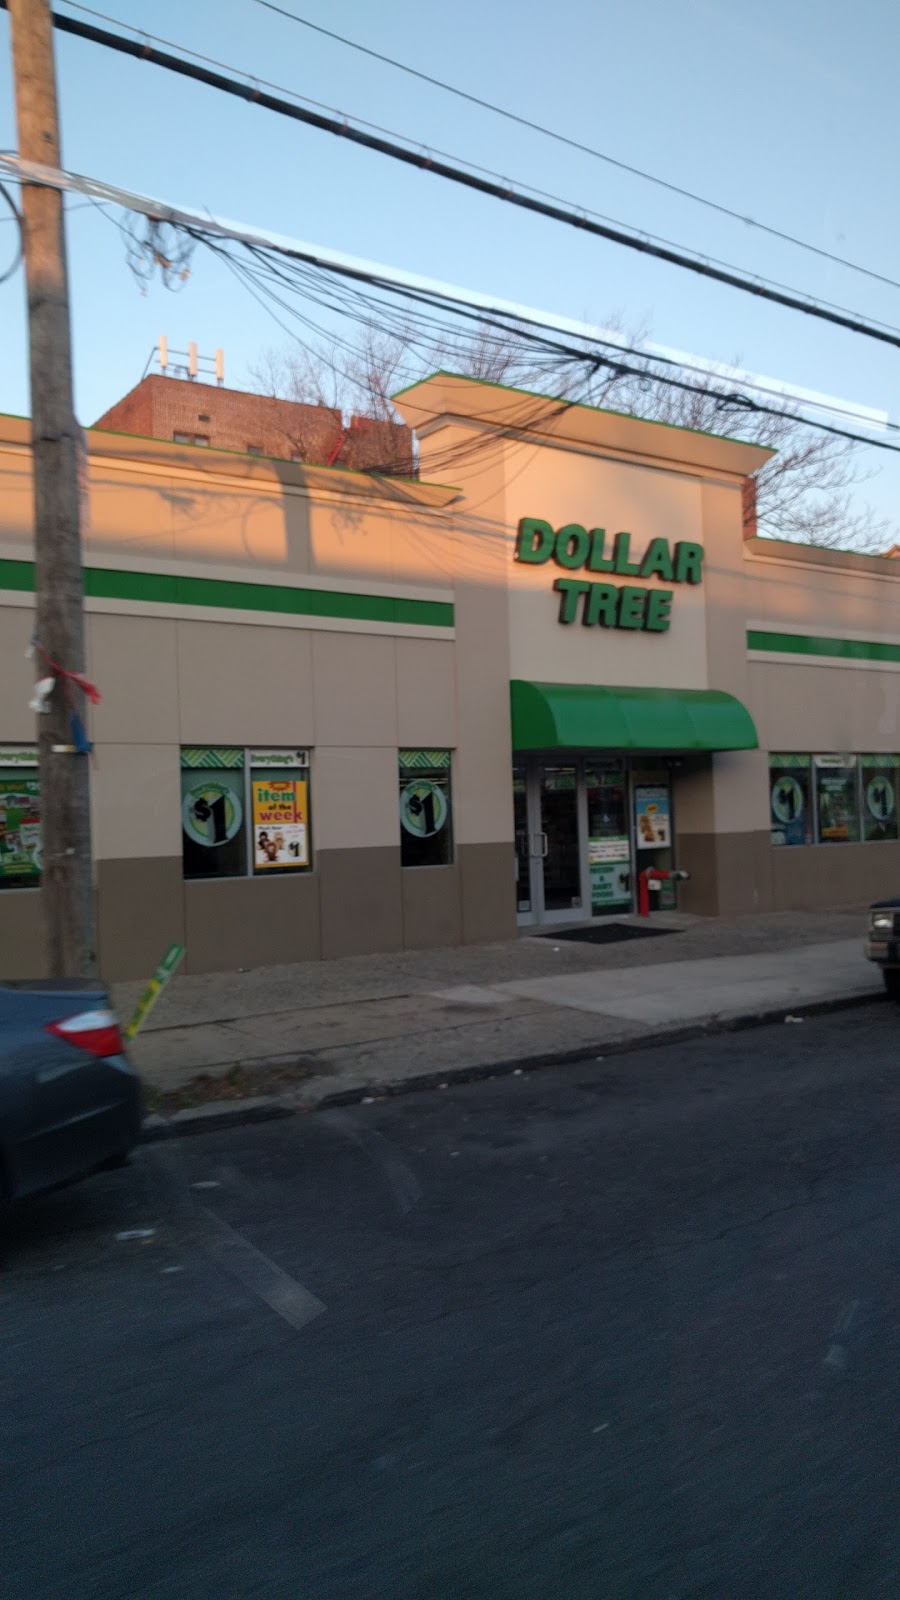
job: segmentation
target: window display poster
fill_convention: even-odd
[[[601,863],[628,863],[630,858],[630,848],[627,836],[610,838],[606,837],[601,838],[593,837],[589,839],[589,860],[590,864]]]
[[[41,852],[39,798],[39,786],[37,777],[16,777],[0,779],[0,880],[5,877],[38,877],[41,869]]]
[[[182,772],[182,823],[184,832],[193,843],[212,850],[228,843],[240,832],[243,823],[244,809],[241,798],[242,774],[225,772],[199,777],[194,772]]]
[[[809,757],[776,757],[770,757],[770,818],[771,841],[773,845],[802,845],[811,843],[809,792]]]
[[[638,849],[656,849],[671,846],[670,795],[668,785],[635,786],[634,797],[635,801],[636,843]]]
[[[254,870],[259,871],[275,868],[307,867],[309,863],[309,849],[307,779],[255,779],[251,781],[254,852]]]
[[[865,841],[896,840],[898,836],[897,793],[900,776],[900,757],[883,756],[875,759],[863,757],[862,764],[863,825]]]
[[[403,828],[417,838],[427,839],[440,832],[446,822],[449,808],[444,780],[434,781],[428,778],[418,778],[403,787],[400,793],[400,817]]]
[[[630,907],[632,903],[630,851],[627,836],[616,839],[589,839],[589,862],[591,893],[591,908],[594,913],[613,908]]]
[[[859,837],[857,786],[857,773],[855,760],[845,763],[838,758],[815,757],[817,785],[818,833],[821,842],[856,842]]]

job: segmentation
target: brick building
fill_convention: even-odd
[[[412,477],[415,472],[411,430],[401,424],[354,415],[346,425],[339,409],[303,403],[151,373],[95,421],[94,428],[172,442],[319,465],[332,465],[369,472]]]

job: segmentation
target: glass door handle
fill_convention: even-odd
[[[541,842],[538,851],[534,853],[544,860],[548,857],[548,837],[546,831],[538,830],[534,836]]]

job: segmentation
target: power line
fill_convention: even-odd
[[[633,356],[644,362],[648,359],[644,353],[630,346],[614,347],[615,355],[606,355],[562,343],[554,338],[544,338],[525,328],[511,328],[508,321],[493,319],[475,304],[470,311],[457,302],[453,308],[456,314],[540,345],[564,359],[588,365],[594,369],[607,368],[613,376],[628,376],[660,383],[697,396],[708,396],[712,393],[719,405],[751,414],[783,418],[792,414],[781,408],[768,405],[737,391],[711,390],[709,383],[698,383],[648,370],[647,366],[637,366],[621,360],[621,354]],[[804,425],[848,441],[900,453],[900,445],[869,437],[835,425],[804,417],[799,419]],[[405,285],[390,284],[372,274],[365,279],[375,288],[389,291],[411,300],[429,304],[439,303],[439,296],[420,294]],[[679,363],[655,356],[651,360],[673,370],[691,371]],[[574,402],[570,399],[560,402],[566,409]],[[892,431],[898,431],[896,425],[891,424]]]
[[[575,211],[470,172],[433,156],[366,132],[350,123],[290,102],[260,89],[154,48],[145,37],[143,44],[54,12],[53,26],[65,32],[161,67],[287,117],[501,201],[676,266],[700,276],[900,349],[900,332],[841,309],[830,308],[794,290],[787,290],[648,240]],[[7,0],[0,0],[0,9],[7,9]]]
[[[740,223],[895,289],[900,289],[899,281],[788,233],[612,156],[605,152],[460,88],[301,16],[270,0],[254,0],[266,9],[347,47],[502,118],[620,170]],[[79,10],[90,11],[75,0],[65,0]]]
[[[0,285],[6,283],[16,272],[23,258],[24,232],[24,219],[16,204],[8,187],[0,182],[0,196],[8,206],[10,211],[10,216],[1,220],[15,222],[18,229],[15,252],[11,264],[0,275]]]
[[[584,388],[561,399],[529,394],[522,396],[529,404],[516,423],[430,454],[430,471],[443,473],[455,470],[456,466],[464,462],[468,468],[480,464],[484,470],[492,463],[508,439],[520,439],[522,433],[540,431],[552,420],[562,415],[575,403],[588,396]],[[247,262],[235,259],[219,242],[206,239],[205,243],[228,265],[247,290],[286,333],[353,388],[359,386],[359,381],[320,350],[314,350],[266,303],[272,301],[305,326],[314,326],[294,308],[262,285]],[[378,332],[383,331],[383,321],[356,314],[354,320]],[[407,337],[410,311],[407,305],[402,314],[407,320],[397,331],[398,338]],[[421,368],[408,367],[406,371],[413,382],[422,377]],[[359,353],[342,340],[336,339],[353,356]],[[309,295],[308,286],[304,285],[301,291],[306,299]],[[413,340],[414,347],[421,348],[422,340]]]
[[[406,300],[452,310],[453,314],[540,347],[564,363],[582,364],[595,371],[604,367],[615,377],[627,376],[662,384],[685,393],[706,397],[711,395],[722,408],[781,419],[792,414],[781,408],[766,404],[738,391],[711,389],[709,381],[697,383],[671,374],[695,370],[681,363],[659,356],[650,357],[632,346],[612,347],[611,355],[565,343],[536,330],[541,324],[513,326],[515,319],[507,314],[492,317],[474,302],[448,301],[432,291],[420,292],[405,284],[392,283],[374,273],[342,272],[340,268],[326,268],[355,280],[365,282],[375,290],[396,295]],[[862,435],[844,427],[804,417],[795,419],[812,428],[847,441],[900,453],[900,445]],[[240,276],[248,277],[293,315],[299,315],[264,288],[244,266],[231,259]],[[632,356],[645,363],[649,360],[668,369],[669,375],[621,360],[622,355]],[[227,258],[222,246],[203,236],[202,228],[193,232],[193,236]],[[292,260],[294,252],[274,243],[266,248]],[[377,330],[383,327],[383,319],[356,318]],[[576,401],[570,396],[558,402],[564,410]],[[259,247],[248,246],[244,245],[256,259],[262,252]],[[408,331],[408,310],[399,329]],[[308,296],[309,290],[304,280],[301,291]],[[898,431],[897,425],[889,424],[893,433]],[[550,401],[552,397],[532,397]]]
[[[259,100],[258,90],[264,88],[295,103],[323,112],[336,119],[345,133],[350,120],[344,112],[284,86],[248,73],[219,60],[85,5],[78,0],[62,0],[74,9],[127,30],[146,44],[150,42],[178,51],[181,55],[232,76],[246,79],[254,91],[253,99]],[[641,241],[680,251],[681,247],[664,237],[645,230],[629,230],[628,225],[588,207],[579,206],[575,215],[594,219],[613,228],[621,229]],[[455,156],[437,147],[428,147],[429,165],[433,171],[435,155],[468,171],[497,181],[507,198],[512,187],[510,180],[493,169]],[[572,203],[553,193],[518,181],[517,191],[571,210]],[[357,126],[401,143],[411,144],[405,136],[381,124],[357,117],[353,119]],[[750,277],[751,284],[777,289],[793,295],[801,293],[777,281],[757,274]],[[739,269],[716,257],[707,255],[700,258],[704,268],[711,266],[738,273]],[[843,306],[808,295],[805,302],[850,315]],[[900,282],[885,278],[884,283],[900,288]],[[890,327],[896,332],[892,325],[875,321],[870,326]],[[7,0],[0,0],[0,10],[6,6]],[[64,22],[61,16],[58,23],[64,31]],[[417,145],[420,154],[425,147]],[[148,56],[143,49],[140,56]],[[869,270],[859,267],[861,273]]]
[[[679,361],[623,344],[599,341],[586,331],[579,345],[561,341],[551,319],[545,321],[540,313],[499,306],[481,297],[404,274],[389,275],[390,269],[376,269],[374,265],[259,233],[192,212],[187,212],[88,178],[0,155],[0,172],[11,172],[26,181],[87,194],[147,216],[154,225],[163,222],[186,232],[192,239],[222,253],[221,240],[241,243],[257,261],[272,255],[353,285],[364,284],[378,295],[387,295],[440,310],[467,321],[493,327],[505,335],[537,345],[568,363],[608,370],[611,375],[661,383],[687,393],[714,398],[718,408],[783,419],[786,415],[813,429],[858,444],[900,454],[900,445],[769,405],[738,390],[711,389],[712,372],[699,384],[648,369],[647,361],[674,371],[686,370]],[[639,367],[622,360],[624,354],[643,362]],[[371,325],[377,328],[384,326],[381,314]],[[555,404],[549,396],[526,396]],[[309,297],[309,288],[298,283],[296,287]],[[567,399],[558,402],[566,409],[574,402]],[[409,326],[408,307],[401,328]],[[888,424],[892,433],[900,431],[897,424]]]

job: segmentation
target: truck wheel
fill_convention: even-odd
[[[900,1002],[900,969],[896,968],[883,969],[883,979],[887,995],[894,1000]]]

